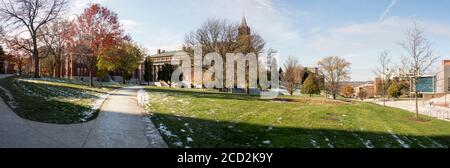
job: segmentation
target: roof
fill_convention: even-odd
[[[419,78],[433,78],[437,76],[434,75],[423,75],[419,76]]]
[[[181,50],[177,50],[173,51],[168,51],[158,54],[152,55],[149,57],[167,57],[172,56],[180,52],[184,52]]]

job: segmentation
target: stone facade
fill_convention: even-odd
[[[161,70],[163,65],[166,64],[171,64],[171,60],[174,55],[177,54],[184,52],[183,50],[167,51],[159,49],[158,48],[157,53],[158,54],[152,55],[150,57],[153,63],[153,81],[157,81],[158,76],[158,72]],[[239,37],[250,36],[251,34],[251,30],[247,23],[245,16],[242,20],[241,24],[238,29],[238,35]],[[249,45],[251,45],[251,41],[247,42],[245,42]],[[195,75],[193,73],[195,72],[192,72],[191,76]]]
[[[162,68],[164,64],[171,64],[171,60],[174,55],[178,53],[182,53],[184,51],[179,50],[173,51],[167,51],[159,49],[157,50],[157,54],[153,55],[150,56],[151,59],[153,64],[153,71],[152,69],[153,75],[153,81],[157,81],[158,75],[158,73]]]
[[[437,81],[436,85],[437,89],[437,93],[450,93],[450,60],[444,60],[440,63],[439,67],[440,65],[436,78],[437,76]]]

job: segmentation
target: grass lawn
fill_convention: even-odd
[[[369,103],[332,101],[319,97],[310,98],[306,97],[282,97],[277,100],[259,100],[258,97],[193,91],[189,90],[171,89],[148,87],[147,91],[150,101],[146,108],[152,114],[151,119],[159,130],[170,147],[191,147],[195,148],[204,147],[227,147],[270,148],[274,147],[291,148],[414,148],[444,148],[450,146],[450,122],[437,120],[422,116],[427,121],[415,121],[412,113],[393,108],[387,108]]]
[[[48,123],[65,124],[82,123],[96,118],[98,113],[98,109],[103,101],[101,101],[107,94],[109,92],[116,88],[116,86],[110,86],[90,88],[85,85],[87,84],[76,80],[52,79],[31,79],[14,77],[11,77],[0,80],[0,95],[15,112],[20,116],[26,119]]]

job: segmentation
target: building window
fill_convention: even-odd
[[[450,93],[450,77],[447,82],[448,84],[448,90]]]
[[[418,92],[425,93],[430,93],[434,92],[434,77],[420,77],[415,86],[417,87],[415,87]]]

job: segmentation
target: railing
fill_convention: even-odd
[[[438,119],[450,121],[450,111],[443,110],[437,109],[433,109],[431,110],[426,110],[422,112],[421,113],[421,114],[426,115],[432,117],[434,117]]]

